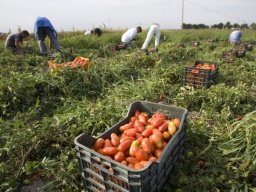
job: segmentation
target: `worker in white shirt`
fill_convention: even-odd
[[[88,30],[90,31],[86,31],[85,34],[85,35],[89,35],[94,34],[94,30]]]
[[[138,34],[136,33],[140,33],[142,32],[142,28],[139,26],[135,28],[132,28],[128,30],[122,35],[121,42],[126,44],[130,44],[132,40],[134,40],[136,35]]]
[[[155,36],[155,50],[157,53],[158,49],[158,48],[160,40],[160,25],[158,23],[154,23],[150,25],[148,31],[147,36],[143,44],[141,49],[145,51],[146,51],[149,43],[153,36],[154,34]]]

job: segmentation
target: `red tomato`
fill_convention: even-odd
[[[164,150],[157,148],[159,149],[155,149],[154,153],[154,157],[155,155],[158,159],[159,158],[163,151]]]
[[[137,116],[141,113],[140,112],[139,110],[135,110],[135,112],[134,116],[137,117],[139,117]]]
[[[93,146],[93,148],[96,152],[99,148],[100,149],[104,147],[104,145],[105,142],[103,138],[98,138],[95,142]]]
[[[139,163],[143,165],[144,167],[150,162],[148,161],[140,161]]]
[[[103,150],[103,154],[109,156],[114,156],[118,151],[118,149],[114,147],[104,147]]]
[[[151,156],[148,160],[149,161],[153,161],[155,162],[159,159],[157,157],[153,156]]]
[[[151,134],[152,136],[153,130],[155,128],[151,127],[146,128],[142,133],[142,136],[145,137],[149,137]]]
[[[152,118],[160,117],[159,118],[167,119],[165,115],[159,112],[158,112],[154,114],[153,113]]]
[[[130,128],[132,129],[128,129],[124,131],[124,134],[127,136],[131,137],[135,137],[137,132],[135,128]]]
[[[123,135],[120,139],[120,143],[121,143],[126,140],[131,140],[132,141],[136,139],[133,137],[129,137],[125,135]]]
[[[119,131],[122,132],[123,132],[128,129],[133,128],[133,122],[129,122],[131,123],[128,123],[122,126],[120,126]]]
[[[138,170],[143,168],[144,166],[140,163],[135,163],[134,165],[134,169]]]
[[[128,162],[125,160],[124,160],[120,162],[123,163],[121,164],[128,165]]]
[[[162,132],[166,131],[168,128],[168,123],[167,122],[163,122],[162,125],[160,125],[158,129]]]
[[[162,140],[160,136],[156,134],[153,134],[151,137],[152,142],[154,143],[155,147],[161,149],[163,147]]]
[[[114,146],[112,147],[118,147],[120,140],[120,139],[117,135],[116,133],[111,133],[110,137],[112,145]]]
[[[118,151],[122,151],[123,152],[127,151],[130,147],[132,143],[132,141],[130,140],[126,140],[124,141],[121,143],[120,143],[118,147],[117,146]]]
[[[131,116],[130,122],[133,122],[134,124],[135,120],[139,119],[138,118],[134,116],[132,118]]]
[[[144,125],[146,125],[148,120],[147,117],[145,117],[141,112],[138,116],[138,120]]]
[[[128,164],[133,164],[134,166],[135,163],[139,163],[139,160],[137,158],[133,157],[127,157],[126,160]]]
[[[129,156],[134,157],[135,155],[134,156],[134,151],[136,151],[139,145],[139,142],[136,140],[134,140],[131,145],[129,151]]]
[[[160,130],[156,129],[153,129],[152,133],[153,131],[153,135],[154,134],[158,135],[162,140],[163,138],[163,134]]]
[[[141,143],[141,148],[146,152],[149,154],[153,153],[152,152],[152,145],[149,139],[150,138],[143,138],[143,139]]]
[[[113,147],[110,139],[105,139],[104,148],[107,147]]]
[[[140,148],[138,148],[138,150],[134,152],[136,158],[140,161],[143,161],[141,160],[147,161],[149,157],[147,152]]]
[[[144,124],[138,120],[137,119],[134,123],[134,128],[138,130],[138,132],[142,133],[145,129],[144,126]]]
[[[134,168],[134,164],[129,163],[127,166],[128,166],[128,167],[133,169]]]
[[[156,117],[158,118],[154,118],[151,123],[155,128],[158,128],[164,123],[165,119],[161,117]]]
[[[118,162],[122,162],[125,158],[125,155],[123,151],[118,151],[114,156],[114,160]]]

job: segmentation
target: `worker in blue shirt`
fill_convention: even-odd
[[[58,40],[58,36],[57,32],[54,28],[50,21],[45,17],[37,17],[37,18],[34,25],[34,30],[35,38],[37,39],[41,54],[46,55],[47,53],[47,48],[44,41],[45,41],[46,36],[48,36],[50,40],[49,43],[49,47],[50,49],[53,45],[57,51],[60,51],[60,44]]]
[[[239,28],[237,28],[232,32],[231,33],[229,36],[229,40],[230,44],[235,44],[240,43],[240,40],[242,36],[242,34]]]

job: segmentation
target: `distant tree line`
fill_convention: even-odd
[[[256,30],[256,23],[252,23],[251,25],[245,24],[247,23],[243,24],[240,25],[236,23],[232,24],[229,22],[228,21],[225,25],[224,23],[215,24],[211,26],[210,26],[203,24],[189,24],[183,23],[183,29],[207,29],[211,28],[216,29],[228,29],[235,28],[248,29],[252,29]]]

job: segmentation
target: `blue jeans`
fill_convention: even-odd
[[[56,35],[55,32],[54,32],[48,27],[39,27],[38,30],[37,34],[38,38],[37,39],[40,50],[40,53],[45,54],[43,53],[47,53],[47,49],[44,41],[45,41],[46,36],[48,36],[50,40],[51,43],[58,52],[60,49],[60,44],[57,37],[57,33]]]

